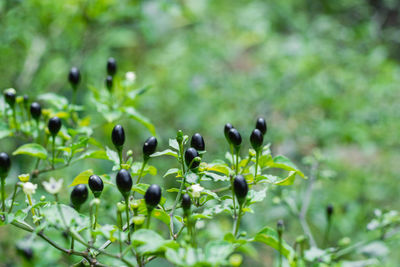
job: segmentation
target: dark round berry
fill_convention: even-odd
[[[243,175],[237,175],[234,180],[233,185],[235,194],[239,202],[239,203],[243,203],[247,195],[248,191],[248,185],[246,180]]]
[[[121,148],[124,144],[125,140],[125,136],[124,129],[121,125],[117,125],[113,128],[112,133],[112,141],[114,145],[117,149]]]
[[[100,197],[102,190],[103,192],[104,185],[102,179],[97,175],[91,175],[89,178],[88,183],[89,187],[96,198]]]
[[[229,130],[228,137],[231,143],[235,146],[240,146],[242,142],[242,139],[240,134],[237,129],[233,128]]]
[[[192,147],[199,151],[204,151],[205,149],[205,145],[203,137],[198,133],[196,133],[192,136],[191,141],[191,147]]]
[[[122,195],[126,196],[129,195],[130,191],[132,187],[132,179],[130,173],[125,169],[121,169],[117,174],[116,179],[116,183],[118,188]]]
[[[79,210],[80,206],[87,200],[88,196],[88,190],[85,184],[79,184],[75,186],[72,191],[71,194],[70,199],[71,197],[71,202],[76,209]]]
[[[40,118],[42,109],[41,110],[41,105],[37,102],[33,102],[30,107],[31,116],[36,120],[38,120]]]
[[[56,136],[60,130],[61,128],[62,123],[60,119],[61,118],[56,117],[52,117],[48,122],[48,128],[52,136]]]
[[[115,74],[117,70],[117,64],[115,59],[111,57],[111,58],[108,59],[107,64],[107,73],[112,76],[115,75]]]
[[[225,123],[224,130],[224,134],[226,139],[230,144],[231,142],[229,138],[229,131],[234,128],[232,124],[231,123],[227,123],[226,125]]]
[[[189,195],[189,193],[188,195],[187,193],[182,196],[182,200],[181,204],[184,211],[188,211],[191,207],[191,199]]]
[[[260,130],[261,131],[263,135],[267,133],[267,124],[264,118],[259,117],[256,122],[256,124],[255,128]]]
[[[11,106],[9,107],[14,107],[16,99],[16,94],[14,89],[9,89],[4,92],[5,101]]]
[[[111,91],[113,87],[113,77],[111,76],[107,76],[106,80],[105,81],[106,86],[109,91]]]
[[[328,206],[326,208],[326,213],[328,218],[330,218],[332,215],[334,211],[334,208],[332,204],[328,204]]]
[[[192,169],[194,169],[198,167],[200,163],[199,161],[192,161],[197,157],[199,157],[199,155],[198,151],[194,148],[191,147],[187,149],[185,153],[185,159],[186,165]]]
[[[156,184],[152,184],[147,190],[144,196],[145,201],[148,207],[152,208],[156,207],[159,203],[161,199],[161,190],[160,186]]]
[[[254,129],[251,134],[250,139],[251,144],[254,149],[257,150],[262,146],[263,142],[263,136],[262,132],[258,129]]]
[[[11,166],[11,162],[10,158],[8,154],[4,152],[1,152],[0,155],[0,178],[5,178],[7,175],[9,171]]]
[[[146,160],[151,154],[155,153],[156,149],[158,143],[156,138],[152,136],[147,139],[143,145],[143,154]]]
[[[79,69],[76,67],[72,67],[70,70],[68,77],[69,81],[74,89],[77,88],[77,87],[79,83],[81,78]]]

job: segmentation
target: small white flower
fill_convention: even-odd
[[[205,227],[205,222],[202,220],[198,220],[195,225],[195,226],[197,229],[201,229]]]
[[[55,178],[51,177],[49,182],[46,182],[46,181],[42,183],[46,191],[51,194],[57,194],[61,190],[63,182],[63,179],[55,180]]]
[[[136,79],[136,75],[135,72],[130,71],[132,72],[127,72],[125,76],[125,80],[126,79],[128,83],[134,83]]]
[[[201,193],[201,191],[205,190],[204,189],[200,184],[195,184],[191,186],[191,190],[192,190],[193,197],[197,198],[200,197]]]
[[[22,174],[18,176],[19,180],[22,182],[28,182],[30,178],[30,175],[28,174]]]
[[[31,182],[27,182],[23,184],[23,190],[26,195],[30,195],[34,194],[37,188],[37,184],[32,184]]]

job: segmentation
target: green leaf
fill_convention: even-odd
[[[46,159],[48,157],[47,150],[42,146],[38,144],[34,143],[31,143],[23,145],[13,152],[13,155],[17,155],[22,154],[28,155],[42,159]]]
[[[137,248],[137,252],[142,255],[146,255],[157,254],[165,252],[169,248],[178,248],[179,246],[175,241],[171,240],[167,240],[163,239],[160,235],[155,232],[151,230],[145,229],[141,229],[136,231],[132,234],[132,241],[133,245]]]
[[[178,174],[179,170],[178,168],[172,168],[170,169],[165,173],[163,177],[165,177],[172,174]]]
[[[178,158],[178,153],[170,149],[166,149],[166,150],[160,152],[156,152],[154,153],[149,157],[156,157],[166,155],[172,156],[176,158]]]
[[[151,216],[161,221],[168,226],[170,225],[170,216],[164,211],[160,209],[154,209],[152,212]]]
[[[97,150],[95,151],[89,151],[83,154],[80,158],[81,159],[91,158],[98,159],[103,159],[107,160],[110,158],[107,155],[106,151],[102,150]]]
[[[51,93],[45,93],[47,94],[43,94],[38,97],[39,100],[43,100],[47,102],[57,108],[61,110],[68,104],[68,100],[64,97]]]
[[[179,151],[179,145],[176,139],[169,139],[169,146],[174,149],[178,151]]]
[[[89,177],[94,173],[92,169],[90,169],[83,172],[82,172],[77,176],[74,179],[70,186],[70,187],[73,186],[80,184],[87,184],[88,182]]]
[[[293,184],[295,179],[296,173],[295,171],[290,171],[288,176],[284,179],[274,183],[276,185],[286,186],[291,185]]]
[[[120,163],[119,157],[117,152],[113,150],[106,146],[106,154],[109,160],[114,162],[115,165],[119,165]]]
[[[306,179],[305,175],[287,158],[283,156],[280,155],[273,158],[273,161],[269,161],[266,165],[272,168],[278,168],[283,169],[288,171],[292,171],[297,172],[295,173],[301,176],[301,177]]]
[[[215,181],[229,181],[230,179],[229,177],[225,175],[221,175],[211,172],[206,171],[204,172],[206,176],[211,178]]]
[[[281,254],[289,260],[289,262],[292,262],[295,255],[293,248],[289,245],[282,238],[282,243],[280,248],[279,241],[279,237],[277,232],[273,229],[269,227],[265,227],[254,236],[255,237],[249,240],[250,242],[254,242],[254,241],[263,243],[281,252]]]
[[[208,164],[206,168],[206,171],[211,171],[221,173],[227,176],[229,176],[230,172],[230,168],[224,164],[220,164],[212,163],[213,164]]]
[[[153,136],[156,136],[155,128],[153,124],[151,123],[149,119],[137,112],[134,108],[130,107],[126,108],[124,110],[129,116],[137,121],[146,127],[150,132]]]
[[[80,214],[74,209],[69,206],[62,204],[58,204],[45,207],[40,211],[45,218],[47,223],[52,226],[58,227],[62,227],[65,229],[72,226],[77,227],[78,231],[87,227],[89,222],[87,217]],[[66,224],[65,226],[64,219]]]
[[[253,204],[254,203],[263,201],[265,199],[266,195],[267,188],[266,187],[260,191],[250,190],[248,194],[247,199],[249,199],[249,204]]]
[[[146,184],[138,183],[140,184],[134,184],[132,187],[132,191],[138,192],[139,193],[143,195],[144,195],[146,191],[150,185]]]
[[[211,241],[206,245],[205,250],[205,256],[208,262],[212,264],[212,266],[216,266],[224,264],[226,264],[228,256],[234,251],[234,247],[232,243],[225,241]]]

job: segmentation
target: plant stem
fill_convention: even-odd
[[[230,176],[231,187],[231,191],[233,204],[234,214],[234,218],[238,217],[236,215],[236,203],[234,190],[233,183],[233,176]]]
[[[232,168],[236,167],[235,166],[234,151],[233,145],[231,143],[230,145],[230,149],[232,160]]]
[[[72,250],[68,250],[64,248],[63,248],[53,241],[51,239],[41,232],[40,232],[36,234],[52,246],[57,249],[67,254],[71,254],[83,257],[90,262],[90,259],[86,252],[80,252]],[[29,225],[25,223],[22,224],[21,222],[17,221],[13,221],[11,224],[19,228],[28,232],[33,232],[36,230],[33,228]]]
[[[141,180],[144,169],[147,163],[148,159],[147,159],[143,161],[140,171],[138,178],[136,182],[136,184],[139,184],[140,180]]]
[[[14,105],[12,108],[12,110],[13,118],[16,130],[19,131],[19,127],[16,116],[16,109]]]
[[[119,148],[118,149],[118,153],[120,164],[120,168],[122,168],[123,161],[122,158],[122,149],[124,148],[121,147]]]
[[[256,158],[255,169],[254,180],[255,184],[257,180],[256,179],[258,172],[258,168],[259,154],[259,150],[257,150],[256,153]]]
[[[33,207],[33,203],[31,197],[31,195],[30,194],[26,194],[28,201],[30,206],[32,206],[31,210],[32,216],[35,217],[35,211]],[[35,222],[36,225],[38,225],[38,222]],[[35,220],[33,217],[34,222]]]
[[[52,139],[52,169],[54,169],[55,159],[55,137],[53,134]]]
[[[278,234],[279,248],[279,267],[282,267],[282,238],[281,234]]]
[[[11,205],[9,209],[8,213],[11,213],[12,211],[15,199],[18,187],[18,181],[15,185],[14,190],[12,197],[12,200]]]
[[[235,168],[236,166],[235,172],[236,170],[236,175],[240,174],[239,173],[239,153],[240,149],[238,149],[240,148],[236,149],[236,162],[235,166],[236,164]]]
[[[96,202],[95,211],[94,222],[93,226],[93,230],[97,229],[96,228],[97,223],[98,211],[98,205]]]
[[[316,179],[318,168],[318,162],[316,162],[312,164],[310,173],[310,177],[306,191],[304,196],[300,213],[298,214],[300,222],[301,225],[306,236],[309,238],[311,246],[316,246],[316,243],[311,231],[306,220],[306,215],[311,200],[313,188],[314,183]]]
[[[329,241],[329,234],[331,226],[331,219],[329,219],[327,225],[326,229],[325,230],[323,245],[326,246],[328,241]]]
[[[5,177],[1,177],[0,180],[1,178],[1,186],[2,202],[2,212],[5,212],[5,207],[6,209],[5,204]]]
[[[40,130],[39,119],[36,119],[38,120],[34,120],[36,121],[36,125],[37,135],[36,142],[39,143],[40,141]]]
[[[146,229],[149,229],[150,224],[151,216],[153,209],[148,209],[148,213],[146,225]]]
[[[125,208],[126,216],[128,231],[128,240],[129,244],[131,243],[130,232],[130,226],[129,205],[129,196],[126,196],[125,198],[126,210]]]
[[[235,218],[234,229],[234,234],[235,238],[236,238],[239,228],[242,215],[242,204],[239,204],[239,212],[238,217]]]
[[[186,173],[183,156],[183,145],[181,141],[179,144],[179,150],[182,176],[183,176],[181,185],[178,193],[174,203],[172,209],[170,213],[170,230],[171,238],[175,239],[174,232],[173,216],[178,202],[180,199],[182,192],[184,186],[186,182]]]
[[[119,228],[120,228],[118,234],[119,232],[119,245],[120,255],[122,255],[122,242],[121,238],[122,224],[122,217],[121,212],[118,211],[118,208],[117,210],[117,220]]]

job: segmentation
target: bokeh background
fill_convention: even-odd
[[[169,137],[174,137],[178,128],[189,134],[199,132],[205,137],[208,161],[223,156],[227,148],[223,133],[223,125],[229,121],[238,128],[246,140],[254,126],[256,116],[264,116],[268,122],[269,130],[266,140],[271,143],[273,154],[284,154],[295,161],[305,173],[309,175],[309,168],[304,159],[316,153],[323,157],[307,218],[318,239],[325,226],[325,206],[331,202],[335,207],[332,244],[348,236],[353,243],[368,235],[366,227],[377,208],[384,210],[398,209],[400,202],[399,196],[400,150],[400,63],[400,2],[392,0],[344,0],[332,1],[290,0],[282,1],[178,0],[140,1],[118,0],[27,0],[23,1],[3,0],[0,4],[0,88],[15,87],[20,94],[28,94],[33,100],[38,93],[53,92],[71,97],[72,92],[67,82],[67,75],[71,66],[78,66],[83,76],[83,85],[79,90],[80,104],[87,105],[88,85],[103,86],[106,73],[105,66],[108,57],[115,57],[118,63],[118,75],[122,77],[129,71],[135,71],[137,87],[151,86],[137,103],[139,111],[154,123],[161,147],[167,147]],[[244,218],[243,226],[250,233],[266,224],[273,226],[280,217],[286,220],[289,241],[302,232],[297,219],[293,217],[281,200],[282,194],[302,195],[307,183],[299,180],[290,188],[270,190],[266,201],[256,209],[255,213]],[[23,264],[12,248],[18,234],[9,228],[0,228],[0,266]],[[149,134],[147,129],[135,121],[125,120],[124,124],[128,127],[129,144],[138,155],[143,141]],[[393,241],[381,256],[381,265],[397,267],[399,242]],[[260,244],[258,256],[244,261],[255,266],[270,265],[273,251]],[[109,126],[101,129],[94,135],[110,146]],[[79,166],[68,168],[59,175],[70,181],[77,173]],[[18,145],[5,138],[0,141],[1,150],[13,151]],[[153,163],[162,170],[168,165],[163,161]],[[154,180],[161,180],[162,171]],[[218,228],[209,227],[210,234]],[[15,173],[24,171],[22,166]],[[167,185],[172,181],[162,180]]]

